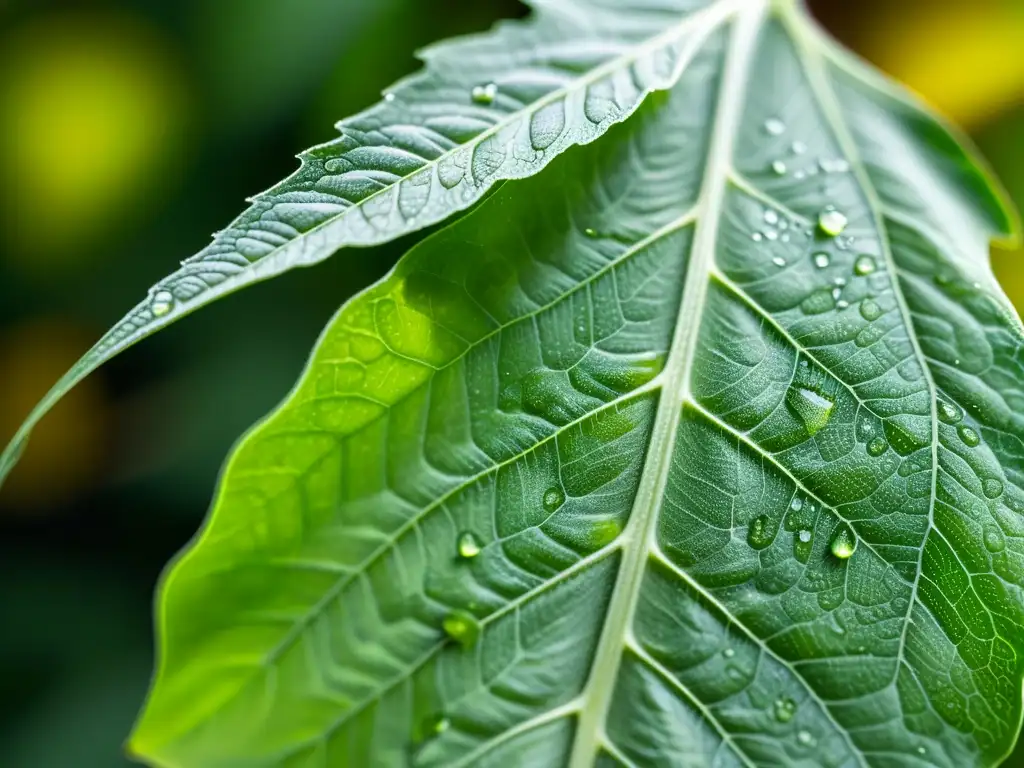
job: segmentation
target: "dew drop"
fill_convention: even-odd
[[[808,435],[813,436],[826,426],[832,414],[834,403],[833,399],[811,389],[800,387],[791,387],[787,392],[786,402],[790,409],[803,423]]]
[[[843,310],[847,309],[850,305],[848,301],[844,300],[840,300],[836,302],[836,308],[839,310]]]
[[[756,232],[751,235],[752,239],[756,242],[760,242],[763,240],[763,236],[760,232]]]
[[[968,426],[962,425],[958,428],[958,435],[965,444],[970,447],[976,447],[980,442],[980,437],[976,430]]]
[[[486,83],[488,84],[475,86],[472,90],[471,95],[473,102],[482,105],[489,105],[493,103],[497,95],[497,85],[494,83]]]
[[[865,254],[857,258],[854,265],[854,271],[857,276],[866,276],[872,274],[876,269],[876,262],[873,256]]]
[[[1001,552],[1005,549],[1005,540],[1003,535],[999,528],[993,525],[989,525],[984,528],[983,535],[984,544],[987,550],[994,554]]]
[[[769,209],[764,213],[764,221],[771,225],[775,225],[779,223],[779,216],[775,210]]]
[[[919,746],[917,749],[918,754],[923,755],[924,755],[928,752],[924,746]]]
[[[940,420],[948,424],[954,424],[958,423],[962,420],[963,415],[959,408],[952,404],[939,400],[937,409]]]
[[[868,321],[871,322],[878,319],[883,313],[881,308],[873,299],[864,299],[860,305],[860,313],[863,318]]]
[[[587,538],[588,544],[596,550],[604,547],[616,540],[622,531],[622,525],[618,520],[614,519],[598,520],[590,525],[587,531]]]
[[[764,234],[765,238],[770,241],[776,241],[779,236],[777,231],[773,229],[768,229]]]
[[[812,541],[813,535],[811,531],[804,529],[799,532],[798,536],[799,542],[806,544]]]
[[[748,530],[748,542],[751,547],[758,550],[768,547],[774,540],[776,533],[771,520],[766,516],[762,515],[753,520]]]
[[[802,730],[798,732],[797,738],[800,744],[806,746],[812,746],[815,744],[815,740],[813,736],[810,732],[805,730]]]
[[[824,252],[819,252],[814,254],[813,259],[815,266],[820,269],[823,269],[828,267],[830,263],[830,258],[828,254]]]
[[[786,262],[784,258],[780,257],[776,257],[772,260],[774,265],[780,268],[786,266]]]
[[[730,659],[734,657],[736,652],[733,648],[725,648],[722,653],[725,658]]]
[[[584,231],[585,235],[590,238],[596,238],[598,233],[594,228],[587,227]]]
[[[394,101],[396,97],[394,93],[390,92],[388,92],[384,94],[384,101],[389,102],[389,103]]]
[[[473,615],[464,611],[454,611],[444,618],[442,625],[443,629],[449,637],[457,642],[464,648],[468,649],[473,647],[479,637],[481,629],[479,623]]]
[[[479,555],[481,551],[481,547],[479,542],[473,533],[467,531],[460,534],[457,543],[457,550],[460,557],[464,559],[472,559]]]
[[[788,697],[783,697],[778,699],[774,702],[773,709],[775,719],[781,723],[786,723],[792,720],[796,713],[797,709],[797,703]]]
[[[798,155],[804,155],[807,151],[807,146],[804,142],[798,141],[794,141],[791,147],[793,154]]]
[[[830,547],[833,555],[840,560],[848,560],[854,553],[857,546],[857,539],[854,533],[845,523],[837,532],[832,539]]]
[[[433,724],[432,730],[435,735],[439,735],[449,730],[452,721],[445,717],[440,717]]]
[[[174,296],[168,291],[159,291],[152,296],[151,309],[153,315],[158,318],[167,315],[172,309],[174,302]]]
[[[775,160],[772,164],[771,168],[776,175],[782,176],[787,173],[787,168],[786,163],[780,160]]]
[[[802,311],[808,315],[818,315],[833,310],[835,306],[835,299],[832,294],[832,289],[824,288],[815,291],[808,296],[800,305]]]
[[[794,497],[790,505],[790,509],[795,512],[799,512],[804,506],[804,502],[802,498],[798,497]]]
[[[888,443],[883,437],[879,436],[870,441],[867,446],[867,451],[870,456],[875,457],[881,456],[883,454],[888,450]]]
[[[543,496],[543,505],[546,511],[553,512],[562,506],[565,500],[564,492],[559,487],[555,486],[548,489]]]
[[[983,491],[985,496],[990,499],[997,499],[1002,495],[1004,488],[1003,484],[1000,480],[993,478],[984,480],[983,485]]]
[[[764,125],[765,131],[772,136],[778,136],[785,132],[786,128],[785,124],[780,120],[776,118],[771,118],[766,121]]]
[[[825,234],[830,237],[837,237],[844,232],[849,223],[847,217],[839,211],[832,209],[825,209],[819,214],[818,223],[819,229]]]

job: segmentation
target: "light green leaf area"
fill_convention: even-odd
[[[798,10],[751,0],[704,39],[677,83],[599,141],[563,154],[539,176],[502,187],[469,215],[416,246],[387,279],[346,305],[326,330],[299,385],[282,407],[241,442],[226,468],[211,517],[200,538],[167,575],[160,605],[161,657],[150,700],[130,743],[136,755],[165,766],[531,766],[991,766],[1010,750],[1020,726],[1024,639],[1024,334],[987,267],[989,239],[1013,234],[1015,224],[973,158],[940,122],[826,41]],[[655,17],[674,5],[665,0],[646,6]]]
[[[291,269],[321,262],[342,248],[375,246],[434,225],[478,203],[498,181],[530,177],[571,146],[589,143],[632,114],[648,93],[671,86],[705,38],[745,0],[677,0],[637,12],[638,3],[619,0],[534,1],[535,13],[529,21],[501,24],[493,32],[435,45],[420,53],[425,71],[393,86],[377,106],[337,124],[341,137],[301,154],[301,168],[293,176],[252,200],[252,207],[214,238],[214,242],[150,289],[148,296],[115,325],[48,393],[0,456],[0,484],[18,460],[35,425],[64,394],[95,369],[136,342],[220,297]]]

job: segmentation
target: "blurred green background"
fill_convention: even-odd
[[[0,441],[6,441],[34,402],[73,361],[156,281],[242,210],[245,198],[292,172],[295,152],[333,136],[332,122],[371,104],[384,87],[417,67],[412,51],[432,40],[488,27],[494,20],[524,12],[513,0],[0,0],[0,240]],[[147,687],[152,651],[151,598],[161,567],[193,534],[204,516],[221,462],[235,439],[289,391],[320,329],[344,299],[382,274],[401,253],[401,244],[369,251],[350,251],[314,269],[291,273],[211,306],[125,354],[73,392],[40,427],[21,466],[0,495],[0,767],[101,768],[127,765],[120,748]],[[969,129],[1019,205],[1024,205],[1024,5],[1020,0],[819,0],[812,9],[840,39],[909,84]],[[1014,302],[1024,309],[1024,271],[1018,253],[996,251],[993,265]]]

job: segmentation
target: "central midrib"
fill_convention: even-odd
[[[697,224],[672,345],[663,374],[664,381],[643,471],[630,520],[622,537],[623,556],[601,636],[584,693],[570,763],[570,768],[591,768],[603,738],[607,718],[648,557],[652,548],[676,439],[703,312],[728,183],[728,174],[741,118],[750,64],[769,0],[754,0],[736,16],[721,84],[703,183],[697,209]]]

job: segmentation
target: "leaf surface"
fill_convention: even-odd
[[[213,243],[151,288],[147,297],[116,324],[44,397],[0,457],[0,484],[18,460],[34,426],[69,389],[102,364],[145,337],[222,296],[285,271],[323,261],[342,248],[374,246],[429,227],[479,202],[498,181],[530,177],[571,146],[589,143],[632,113],[650,91],[671,86],[703,39],[744,0],[676,0],[663,9],[656,4],[641,11],[618,0],[536,0],[530,21],[502,24],[492,32],[435,45],[420,53],[427,68],[388,91],[381,103],[338,124],[341,137],[301,154],[301,168],[290,178],[252,200],[252,207],[216,236]]]
[[[287,403],[243,440],[229,461],[207,527],[166,577],[160,607],[161,657],[150,700],[130,743],[137,755],[168,766],[800,766],[993,766],[1011,749],[1020,725],[1024,643],[1024,333],[988,269],[988,240],[1015,235],[1015,221],[959,138],[907,96],[834,48],[794,6],[750,0],[707,33],[677,83],[599,141],[563,154],[535,178],[504,186],[471,213],[415,247],[387,279],[341,308]],[[682,14],[685,4],[660,0],[646,14]]]

